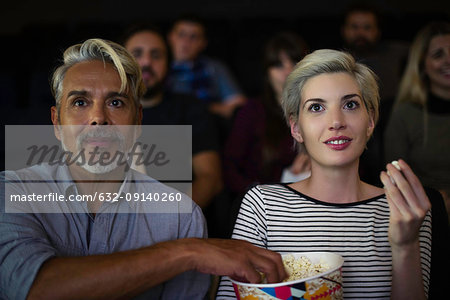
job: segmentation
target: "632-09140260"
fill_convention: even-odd
[[[132,201],[139,202],[137,201],[146,202],[171,202],[175,201],[179,202],[182,198],[182,193],[172,193],[120,193],[122,194],[116,193],[98,193],[98,198],[98,200],[103,201],[108,201],[115,202],[121,200],[125,200],[130,202]],[[94,199],[95,199],[97,195],[95,192]]]

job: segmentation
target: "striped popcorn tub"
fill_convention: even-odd
[[[239,282],[232,280],[233,286],[238,300],[271,300],[275,299],[288,300],[307,299],[305,300],[328,299],[343,299],[342,278],[342,267],[344,260],[340,255],[329,252],[306,252],[302,253],[291,253],[282,255],[283,262],[288,273],[289,277],[282,282],[269,284],[266,283],[254,284]]]

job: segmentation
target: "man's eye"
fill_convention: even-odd
[[[86,101],[82,99],[76,99],[73,103],[74,106],[84,106],[86,105]]]
[[[151,55],[152,59],[158,60],[162,58],[162,54],[158,53],[154,53]]]
[[[134,50],[136,51],[132,51],[132,53],[133,57],[137,59],[141,57],[142,55],[142,51],[140,50]]]
[[[191,34],[193,35],[190,35],[189,39],[190,37],[190,39],[195,41],[199,39],[200,37],[200,36],[196,34]]]
[[[322,110],[323,110],[323,108],[321,104],[315,103],[316,104],[311,104],[309,108],[309,111],[318,112]]]
[[[123,106],[123,101],[119,99],[113,99],[110,103],[111,105],[115,107],[119,107]]]

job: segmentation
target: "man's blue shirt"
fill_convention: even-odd
[[[207,237],[204,218],[199,207],[182,193],[182,201],[144,203],[140,201],[126,201],[124,195],[129,195],[129,200],[135,195],[159,194],[179,192],[156,181],[147,176],[133,170],[128,171],[119,191],[123,198],[115,202],[103,202],[95,217],[88,213],[86,203],[76,202],[39,203],[27,202],[13,203],[12,208],[23,212],[19,213],[5,213],[5,202],[10,200],[10,193],[27,194],[34,192],[45,194],[56,193],[66,196],[79,194],[66,166],[53,166],[43,164],[18,171],[6,171],[1,174],[0,199],[0,299],[25,299],[40,267],[47,260],[53,257],[67,257],[106,254],[145,247],[164,241],[190,237]],[[209,276],[195,272],[186,272],[148,291],[141,297],[147,299],[176,299],[180,298],[203,299],[209,286]],[[40,213],[48,210],[50,206],[53,213]]]

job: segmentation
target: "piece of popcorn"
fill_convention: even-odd
[[[400,172],[401,170],[400,166],[398,162],[398,161],[395,160],[390,163],[395,166]]]

